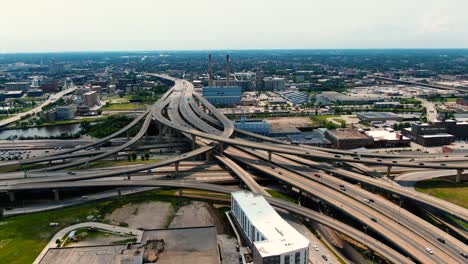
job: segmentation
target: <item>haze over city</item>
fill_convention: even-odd
[[[333,0],[325,1],[297,0],[285,1],[273,0],[239,1],[191,0],[160,1],[144,0],[125,1],[119,0],[109,0],[95,1],[91,0],[73,1],[49,0],[19,0],[2,2],[3,13],[0,17],[0,53],[25,52],[92,51],[169,50],[250,49],[310,49],[415,48],[468,48],[468,18],[466,14],[468,2],[463,0],[386,0],[382,1],[364,0]]]

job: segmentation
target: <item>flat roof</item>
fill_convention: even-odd
[[[453,135],[445,133],[441,133],[439,134],[423,135],[421,135],[421,137],[426,138],[431,138],[446,137],[454,137]]]
[[[333,130],[328,130],[327,132],[335,137],[339,139],[366,139],[370,137],[363,133],[362,133],[357,130],[349,129],[337,129]]]
[[[400,140],[398,137],[400,136],[402,137],[401,140],[405,140],[409,140],[409,138],[404,136],[400,134],[395,132],[391,132],[386,130],[375,130],[373,131],[366,131],[365,133],[370,136],[374,138],[374,140]]]
[[[266,240],[254,242],[254,244],[263,257],[272,256],[288,252],[296,251],[301,249],[308,248],[310,241],[303,236],[283,219],[271,206],[265,199],[263,196],[244,191],[238,191],[231,194],[232,196],[243,210],[246,216],[255,228],[261,233]]]
[[[204,226],[200,227],[176,228],[166,229],[144,230],[142,237],[142,242],[135,244],[130,248],[126,248],[126,245],[99,245],[57,248],[50,248],[42,259],[38,264],[60,264],[64,263],[73,264],[90,264],[143,263],[146,251],[144,245],[152,240],[164,239],[165,244],[164,249],[159,256],[158,264],[188,263],[195,264],[219,264],[219,258],[216,227],[212,226]]]

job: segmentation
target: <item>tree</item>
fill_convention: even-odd
[[[131,155],[132,155],[132,159],[134,162],[137,158],[137,155],[134,151]]]

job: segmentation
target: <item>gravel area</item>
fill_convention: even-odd
[[[127,223],[129,228],[138,229],[136,228],[153,229],[167,228],[167,222],[173,213],[173,209],[171,204],[166,202],[147,202],[149,203],[135,204],[129,204],[115,210],[110,214],[105,216],[105,220],[109,220],[111,224],[118,225],[121,223]]]

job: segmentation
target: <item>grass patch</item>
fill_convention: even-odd
[[[111,104],[107,105],[102,108],[103,111],[124,111],[141,110],[145,110],[147,107],[147,105],[139,103],[120,103],[118,104]]]
[[[269,189],[266,189],[266,190],[272,197],[284,200],[288,202],[290,202],[295,204],[298,202],[294,198],[288,195],[278,191]]]
[[[416,183],[415,188],[417,191],[431,195],[458,205],[468,209],[468,183],[456,183],[452,181],[444,179],[431,179],[422,181]]]
[[[181,198],[173,197],[175,190],[163,190],[159,189],[115,199],[91,203],[83,205],[45,212],[9,217],[4,217],[0,219],[0,263],[8,263],[13,264],[18,263],[32,263],[40,252],[49,241],[55,233],[64,228],[73,224],[88,221],[86,217],[90,215],[101,216],[94,221],[100,222],[105,215],[126,204],[131,203],[140,203],[150,201],[164,201],[169,202],[174,205],[180,202]],[[58,222],[60,226],[52,227],[48,226],[52,222]]]

